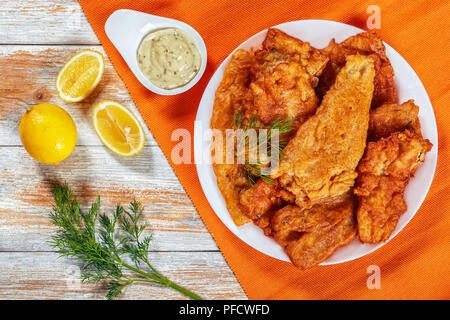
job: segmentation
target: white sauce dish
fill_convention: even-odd
[[[122,9],[114,12],[108,19],[105,25],[105,31],[108,37],[127,63],[129,67],[141,84],[151,91],[161,95],[174,95],[182,93],[193,87],[201,78],[205,70],[207,62],[207,53],[205,44],[202,38],[198,32],[186,23],[176,20],[127,9]],[[144,75],[138,64],[138,50],[141,43],[144,38],[151,33],[161,29],[167,28],[173,28],[180,29],[190,35],[194,41],[200,55],[201,59],[200,67],[195,75],[190,81],[183,85],[170,89],[165,89],[157,85]]]

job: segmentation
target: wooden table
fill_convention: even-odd
[[[54,85],[57,74],[66,61],[78,51],[90,48],[104,52],[76,0],[1,0],[0,5],[0,299],[103,299],[105,292],[99,285],[80,284],[77,277],[79,270],[77,261],[58,257],[48,242],[55,229],[49,221],[48,215],[53,205],[49,181],[54,180],[67,181],[85,205],[94,200],[97,194],[101,195],[103,210],[109,210],[117,203],[126,204],[135,197],[145,205],[145,218],[150,225],[154,240],[150,254],[153,264],[171,279],[208,299],[246,299],[245,294],[230,269],[154,139],[146,128],[146,146],[137,157],[125,158],[117,156],[104,147],[94,132],[91,121],[92,108],[100,101],[113,99],[128,107],[143,122],[123,83],[108,60],[105,73],[100,85],[88,99],[81,103],[66,103],[58,98]],[[21,117],[28,107],[45,102],[60,105],[72,115],[78,130],[77,146],[70,157],[57,166],[39,164],[26,153],[19,138],[18,127]],[[169,289],[142,285],[132,285],[119,298],[128,299],[184,299],[182,295]]]

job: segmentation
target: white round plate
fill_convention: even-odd
[[[262,230],[251,223],[238,227],[233,222],[217,184],[216,178],[211,165],[210,151],[210,142],[201,137],[210,126],[210,119],[212,114],[215,92],[222,79],[224,71],[230,59],[231,53],[216,71],[205,90],[198,109],[194,134],[194,151],[199,179],[203,190],[212,208],[223,223],[240,239],[255,249],[274,258],[286,261],[290,261],[280,245],[272,239],[264,235]],[[427,153],[425,161],[411,180],[405,192],[405,199],[409,209],[401,216],[397,225],[388,241],[397,235],[407,224],[418,210],[424,199],[432,182],[437,162],[438,139],[436,122],[432,106],[426,91],[417,75],[405,60],[391,47],[385,43],[387,56],[390,60],[395,72],[395,82],[397,87],[399,102],[402,103],[410,99],[414,99],[416,104],[420,106],[419,118],[421,123],[423,136],[431,141],[434,145],[431,151]],[[340,42],[351,36],[364,31],[356,27],[336,22],[323,20],[302,20],[289,22],[274,26],[290,35],[311,43],[315,48],[325,48],[333,37]],[[363,244],[357,237],[353,242],[337,250],[334,254],[321,264],[324,265],[340,263],[356,259],[372,252],[387,243],[375,244]],[[267,29],[246,40],[237,49],[248,49],[259,47],[265,37]]]

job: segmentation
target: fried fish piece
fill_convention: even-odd
[[[396,226],[399,218],[407,209],[403,194],[407,184],[418,168],[424,162],[425,154],[432,149],[432,145],[427,139],[423,139],[420,135],[407,130],[401,132],[395,132],[390,135],[375,142],[369,142],[364,157],[358,166],[358,178],[354,192],[359,200],[357,215],[359,235],[362,242],[374,243],[386,241]]]
[[[294,203],[295,199],[295,196],[289,192],[272,183],[265,182],[263,179],[259,179],[251,188],[242,191],[240,195],[240,202],[242,211],[253,221],[253,223],[263,229],[266,236],[270,236],[272,233],[271,224],[271,220],[274,212],[279,209],[283,205],[289,203]]]
[[[287,145],[284,150],[284,157],[280,162],[279,168],[270,175],[274,179],[278,178],[281,185],[296,196],[296,204],[302,207],[309,207],[313,201],[345,193],[352,186],[357,175],[355,170],[359,161],[363,155],[366,144],[370,107],[373,91],[374,66],[371,58],[360,55],[348,56],[346,65],[339,73],[334,84],[325,96],[315,115],[308,119],[298,130],[295,136]]]
[[[289,117],[292,128],[292,136],[301,124],[314,114],[318,105],[318,99],[310,83],[311,76],[298,62],[292,62],[288,63],[280,63],[274,68],[272,73],[266,72],[262,80],[250,83],[250,90],[253,96],[254,107],[259,118],[264,124],[269,124],[273,122],[278,118],[285,119]]]
[[[369,130],[369,140],[374,141],[378,140],[381,138],[389,136],[391,133],[401,131],[408,129],[421,136],[421,130],[419,118],[418,119],[419,106],[415,105],[414,100],[409,100],[401,104],[386,104],[370,111]]]
[[[235,114],[241,110],[247,96],[249,84],[251,80],[251,68],[254,62],[254,57],[252,53],[244,50],[237,50],[233,54],[229,63],[226,68],[223,78],[216,92],[211,123],[211,128],[220,130],[225,137],[225,129],[233,128],[234,118]],[[226,139],[223,139],[223,145],[220,151],[212,149],[213,168],[217,179],[217,183],[226,203],[228,210],[236,225],[241,225],[251,221],[241,210],[239,202],[239,196],[240,190],[251,187],[246,174],[236,163],[226,164]],[[221,152],[221,154],[216,154],[216,152]],[[217,161],[213,160],[220,159]]]
[[[274,28],[270,28],[267,33],[266,37],[262,44],[262,49],[255,51],[255,63],[253,72],[257,80],[267,72],[271,72],[280,63],[298,62],[313,78],[321,75],[328,61],[328,57],[319,50],[311,46],[308,42],[304,42],[287,34],[279,29]],[[317,84],[317,78],[312,82],[314,88]]]
[[[319,97],[324,96],[335,80],[336,76],[341,68],[345,65],[345,57],[349,55],[359,54],[368,56],[373,59],[375,68],[374,89],[372,104],[372,109],[385,104],[397,103],[397,94],[394,82],[394,71],[386,54],[386,49],[381,39],[376,32],[370,31],[357,34],[337,44],[333,38],[328,46],[321,51],[326,54],[330,60],[320,78],[319,84],[316,91]]]
[[[255,52],[255,60],[252,70],[253,79],[250,86],[253,104],[247,104],[245,108],[245,118],[249,119],[255,115],[266,125],[271,124],[276,118],[285,119],[289,117],[293,129],[286,139],[290,139],[295,133],[299,126],[316,111],[318,104],[318,99],[314,90],[318,82],[318,77],[322,72],[326,65],[328,58],[317,49],[313,47],[308,43],[290,36],[278,29],[269,29],[261,48]]]
[[[252,187],[241,192],[240,197],[240,203],[243,210],[250,219],[257,219],[271,210],[278,207],[282,204],[282,201],[293,203],[295,200],[295,196],[285,190],[274,184],[266,182],[260,178]]]
[[[292,261],[298,268],[305,269],[313,267],[331,256],[336,249],[352,241],[356,235],[357,230],[354,209],[354,199],[350,191],[343,195],[325,200],[315,204],[309,209],[301,208],[295,205],[289,205],[277,211],[272,218],[272,227],[275,240],[281,244]]]

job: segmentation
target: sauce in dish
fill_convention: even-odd
[[[201,56],[193,38],[188,32],[177,28],[165,28],[153,31],[146,35],[140,43],[137,54],[138,65],[143,74],[155,85],[163,89],[173,89],[184,85],[190,82],[199,71],[201,64]]]

